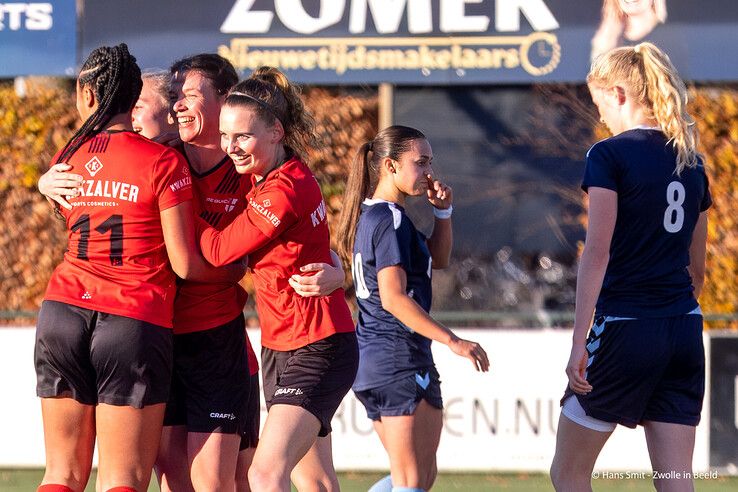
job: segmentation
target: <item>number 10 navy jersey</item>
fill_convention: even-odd
[[[617,217],[611,244],[609,261],[596,309],[597,314],[640,318],[673,316],[687,313],[697,307],[690,276],[687,270],[691,240],[699,215],[712,205],[706,175],[701,163],[695,168],[685,168],[680,175],[676,174],[676,150],[659,129],[636,128],[597,143],[588,152],[582,188],[596,187],[609,189],[617,192]]]
[[[357,376],[353,387],[356,392],[391,383],[419,370],[433,366],[431,340],[412,331],[382,307],[377,281],[377,273],[385,267],[400,266],[405,270],[407,277],[406,293],[426,311],[430,310],[432,293],[431,288],[431,259],[424,235],[418,232],[400,205],[382,200],[365,200],[357,226],[352,263],[352,271],[359,310],[357,333],[360,352],[360,362]]]

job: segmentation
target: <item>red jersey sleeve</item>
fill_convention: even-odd
[[[213,265],[220,266],[233,262],[269,243],[298,221],[299,215],[294,211],[295,194],[289,181],[275,177],[266,181],[252,190],[247,197],[248,201],[247,208],[229,225],[221,231],[210,227],[200,218],[198,225],[200,236],[200,246],[204,257]]]
[[[192,182],[189,168],[184,158],[177,152],[170,148],[166,148],[162,153],[153,169],[153,177],[152,182],[154,189],[154,193],[158,198],[158,205],[160,211],[170,208],[193,198],[192,189]]]

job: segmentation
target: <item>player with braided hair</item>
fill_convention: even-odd
[[[90,475],[95,438],[98,442],[100,488],[105,491],[138,491],[147,489],[160,438],[165,404],[171,383],[173,306],[176,274],[187,279],[233,281],[243,276],[243,265],[230,265],[219,270],[205,263],[197,250],[192,222],[191,181],[186,162],[177,152],[132,132],[131,112],[141,90],[141,72],[126,46],[96,48],[83,65],[76,84],[76,105],[83,124],[52,162],[64,161],[86,178],[77,195],[69,198],[70,207],[60,209],[68,228],[68,248],[63,260],[52,275],[38,317],[35,352],[37,394],[41,397],[47,465],[40,492],[83,491]]]

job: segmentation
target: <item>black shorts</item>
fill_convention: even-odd
[[[586,415],[602,421],[621,424],[633,428],[644,421],[652,421],[695,426],[699,423],[705,384],[705,361],[702,334],[703,317],[699,314],[688,314],[671,317],[646,319],[629,319],[601,316],[596,319],[587,339],[588,363],[586,377],[593,389],[588,395],[576,395]],[[573,392],[567,387],[562,404]]]
[[[435,367],[432,367],[410,374],[403,378],[382,386],[354,392],[357,398],[364,406],[369,419],[376,421],[388,416],[400,416],[413,415],[420,401],[425,400],[432,406],[439,409],[443,409],[439,375]]]
[[[150,405],[165,403],[169,395],[172,370],[172,330],[140,320],[91,310],[55,301],[43,301],[38,317],[34,358],[37,377],[37,396],[44,398],[67,397],[87,405],[95,405],[99,403],[140,408]]]
[[[247,407],[246,420],[246,425],[242,428],[241,441],[239,450],[243,450],[249,448],[254,448],[257,446],[259,439],[261,406],[260,403],[260,392],[259,373],[249,376],[250,387]]]
[[[165,426],[185,425],[189,432],[239,434],[247,423],[246,413],[249,394],[249,373],[246,349],[245,321],[242,314],[231,321],[215,328],[197,332],[174,335],[174,368],[171,395],[167,405],[164,421]]]
[[[327,436],[331,430],[331,420],[341,402],[353,384],[358,366],[359,354],[355,332],[336,334],[292,351],[278,351],[262,347],[262,364],[264,393],[267,409],[276,404],[300,406],[317,417],[321,425],[319,437]]]

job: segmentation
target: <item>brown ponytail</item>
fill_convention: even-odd
[[[233,87],[228,94],[225,101],[225,105],[239,105],[252,107],[260,118],[268,124],[273,124],[275,119],[279,120],[285,130],[284,145],[303,159],[307,156],[307,149],[316,146],[316,140],[314,132],[315,123],[313,117],[304,106],[299,86],[289,81],[285,74],[273,67],[263,66],[254,71],[249,78],[240,82]]]
[[[356,231],[362,201],[372,195],[378,181],[380,164],[384,158],[388,157],[399,162],[401,154],[409,150],[412,141],[426,138],[424,134],[418,130],[410,127],[395,125],[384,129],[377,134],[373,141],[364,143],[358,150],[351,167],[346,187],[338,230],[338,252],[346,266],[350,267]]]

